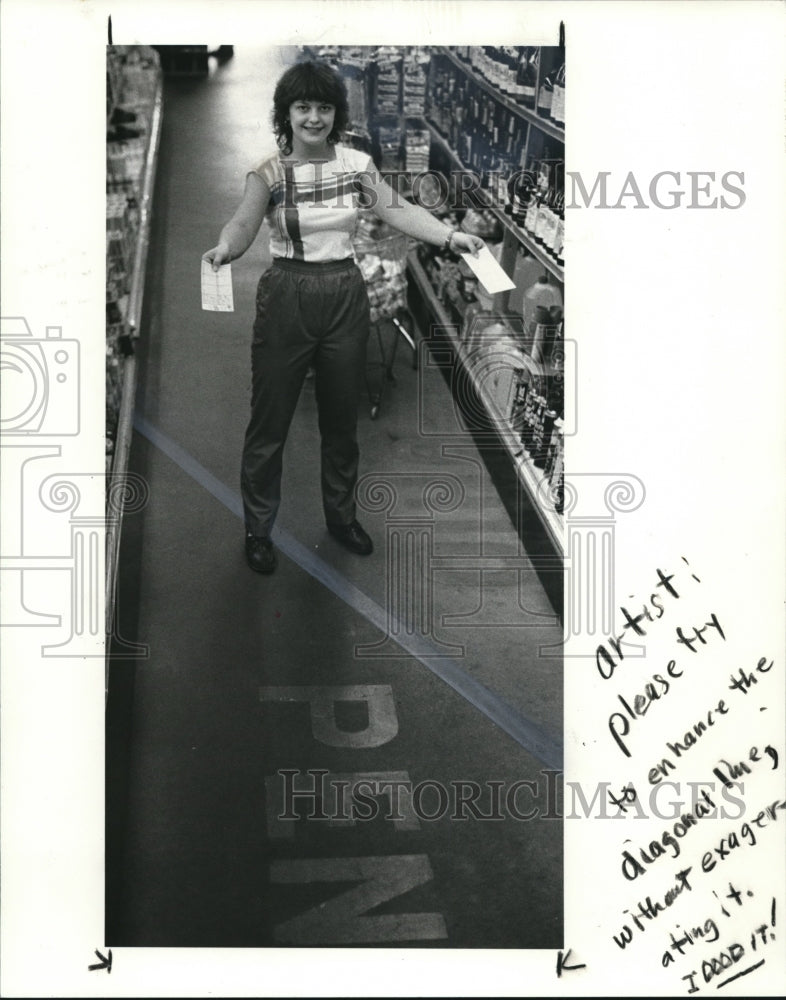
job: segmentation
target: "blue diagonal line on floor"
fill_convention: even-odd
[[[455,661],[443,656],[422,636],[412,635],[399,628],[394,642],[425,666],[547,767],[562,770],[562,747],[551,739],[542,729],[464,671]],[[288,532],[274,527],[273,538],[278,549],[286,556],[385,634],[388,628],[389,616],[385,609],[312,551],[304,546]],[[188,452],[137,414],[134,423],[135,429],[237,517],[243,520],[243,509],[240,495],[218,480]]]

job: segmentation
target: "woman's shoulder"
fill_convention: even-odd
[[[337,157],[340,159],[345,170],[351,171],[364,172],[373,168],[373,162],[368,153],[341,144],[337,144],[335,148]]]
[[[277,149],[270,152],[249,171],[257,174],[270,185],[279,178],[282,171],[280,156],[280,151]]]

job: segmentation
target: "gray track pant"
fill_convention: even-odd
[[[270,534],[280,503],[283,448],[308,368],[313,364],[321,444],[321,484],[324,514],[327,524],[348,524],[355,516],[354,492],[358,474],[357,415],[359,389],[362,384],[369,327],[369,303],[363,278],[352,260],[317,264],[277,259],[259,280],[252,348],[252,390],[251,415],[245,436],[241,474],[241,488],[247,529],[258,536]]]

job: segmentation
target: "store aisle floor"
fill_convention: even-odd
[[[167,82],[156,193],[131,471],[146,478],[150,497],[144,509],[125,519],[118,596],[119,634],[110,673],[108,747],[107,943],[119,946],[411,945],[445,947],[560,947],[562,932],[562,841],[557,799],[561,751],[561,633],[551,606],[431,353],[424,349],[416,372],[402,342],[378,420],[361,411],[361,520],[377,541],[368,560],[344,552],[328,535],[321,516],[314,386],[306,382],[286,450],[283,501],[277,528],[279,567],[273,577],[258,577],[244,566],[238,465],[250,394],[250,332],[256,280],[268,260],[265,229],[247,255],[233,264],[234,314],[203,313],[199,305],[199,257],[213,244],[242,193],[244,172],[272,146],[267,125],[274,81],[294,50],[237,50],[233,59],[204,80]],[[334,788],[351,788],[363,777],[376,789],[363,814],[341,816]]]

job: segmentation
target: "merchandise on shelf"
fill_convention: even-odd
[[[428,131],[421,129],[407,128],[405,136],[405,169],[410,172],[417,173],[425,173],[429,170],[430,148],[430,135]]]
[[[563,302],[562,295],[558,287],[549,281],[547,276],[541,272],[540,277],[524,292],[522,317],[523,323],[524,348],[534,355],[534,346],[537,340],[539,345],[551,343],[554,334],[544,328],[558,325],[561,320],[561,313]],[[559,316],[551,310],[559,309]],[[539,350],[545,351],[545,347]]]
[[[488,243],[500,241],[502,234],[502,227],[496,216],[488,210],[482,209],[468,209],[462,220],[460,228],[464,231],[480,237]]]
[[[537,63],[534,58],[537,50],[524,47],[521,51],[519,57],[515,97],[516,101],[526,108],[534,109],[536,102],[537,74]]]
[[[112,470],[124,376],[124,359],[133,352],[128,326],[128,298],[137,261],[136,246],[140,223],[139,201],[152,121],[153,108],[160,81],[159,59],[155,51],[147,47],[115,46],[107,50],[107,152],[106,197],[106,438],[107,472]]]
[[[423,59],[413,53],[405,59],[403,67],[403,91],[402,106],[403,114],[408,117],[422,117],[425,112],[425,101],[427,76],[426,71],[427,61],[424,65]]]
[[[564,125],[565,117],[565,66],[564,61],[556,75],[553,87],[553,95],[550,113],[551,120],[560,126]]]
[[[401,132],[399,126],[380,126],[378,130],[378,138],[380,153],[380,169],[384,171],[389,170],[394,171],[400,169],[401,159]]]
[[[544,71],[540,73],[540,82],[537,96],[536,109],[539,116],[550,119],[554,93],[554,81],[549,73]]]
[[[564,233],[564,160],[550,158],[548,146],[544,157],[537,161],[533,159],[528,162],[526,171],[518,177],[511,186],[511,197],[505,210],[512,218],[550,258],[561,266],[563,261]]]
[[[379,48],[376,54],[376,76],[374,92],[375,96],[374,107],[375,114],[379,116],[398,116],[401,112],[402,52],[396,47],[384,46]]]
[[[349,126],[345,132],[343,140],[346,145],[368,152],[371,147],[371,137],[368,130],[369,112],[368,87],[368,69],[372,62],[372,51],[369,47],[353,46],[341,46],[330,50],[332,54],[330,60],[342,78],[346,86],[349,112]],[[320,50],[317,54],[318,58],[326,58],[323,54],[326,50]]]

